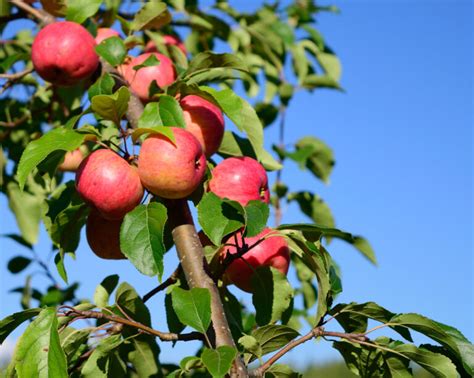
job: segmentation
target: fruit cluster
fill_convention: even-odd
[[[92,250],[100,257],[108,259],[120,259],[125,258],[120,249],[120,229],[123,217],[141,203],[145,189],[153,195],[165,199],[178,199],[187,198],[203,183],[206,171],[206,159],[218,150],[224,134],[224,117],[220,108],[213,103],[197,95],[188,95],[179,99],[185,122],[186,128],[171,127],[174,141],[161,134],[151,134],[142,141],[137,161],[129,161],[112,149],[98,149],[86,156],[83,148],[66,154],[59,170],[76,171],[76,190],[91,208],[86,227],[87,239]],[[99,66],[99,59],[94,47],[109,37],[118,37],[119,33],[111,29],[99,29],[95,40],[82,25],[65,21],[51,24],[42,29],[35,38],[32,49],[32,59],[36,72],[45,80],[57,86],[70,86],[92,76]],[[243,253],[237,245],[221,250],[222,259],[234,254],[239,254],[226,269],[226,278],[243,290],[252,292],[251,279],[257,267],[270,265],[286,275],[289,264],[289,250],[285,239],[267,227],[260,235],[244,239],[241,231],[232,236],[237,243],[246,246],[254,246]],[[207,189],[220,197],[236,201],[245,206],[251,199],[269,203],[268,177],[265,170],[260,163],[249,157],[232,157],[223,160],[212,169],[212,177],[207,184]],[[175,67],[170,58],[158,52],[152,41],[145,46],[145,53],[129,59],[117,68],[132,92],[145,103],[151,101],[149,90],[152,82],[161,88],[171,85],[177,78]],[[175,36],[163,36],[163,44],[176,45],[186,55],[186,50],[182,42]],[[159,63],[152,65],[143,65],[153,55]]]

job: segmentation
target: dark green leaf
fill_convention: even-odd
[[[150,1],[146,2],[136,15],[130,25],[130,27],[133,31],[144,29],[158,29],[167,24],[171,21],[171,15],[167,9],[166,3],[159,1]]]
[[[23,246],[31,250],[33,249],[32,245],[25,240],[24,238],[19,235],[13,234],[2,234],[4,235],[0,235],[1,237],[5,237],[13,240]]]
[[[11,273],[18,273],[22,271],[28,267],[32,260],[28,258],[21,256],[17,256],[9,260],[7,267],[8,269]]]
[[[115,36],[111,36],[113,37],[107,38],[95,47],[97,54],[114,67],[116,67],[122,64],[127,54],[127,51],[124,43],[122,39]]]
[[[2,344],[10,333],[16,329],[19,325],[37,315],[40,313],[41,309],[37,308],[27,309],[27,310],[15,313],[6,317],[0,321],[0,344]]]
[[[165,306],[167,322],[169,331],[175,333],[181,333],[185,327],[185,325],[180,322],[173,308],[172,303],[172,298],[170,293],[165,294]]]
[[[183,113],[178,101],[173,97],[166,95],[161,95],[159,101],[159,108],[160,116],[164,126],[173,126],[183,128],[187,127],[186,126]]]
[[[197,207],[198,211],[198,220],[204,232],[215,245],[220,245],[223,237],[241,228],[245,224],[244,211],[242,207],[238,202],[222,199],[210,191],[203,196]]]
[[[66,20],[71,21],[81,24],[89,18],[96,14],[102,4],[102,0],[67,0]]]
[[[268,325],[261,327],[254,330],[251,335],[257,340],[262,349],[262,355],[270,353],[279,349],[287,344],[298,336],[299,336],[299,333],[293,329],[287,326],[281,325]],[[255,358],[246,358],[247,362]]]
[[[92,378],[121,377],[126,376],[126,365],[121,359],[118,353],[118,348],[122,343],[121,335],[112,335],[101,340],[98,346],[94,350],[81,369],[81,377]]]
[[[117,289],[115,297],[116,297],[116,302],[120,307],[120,308],[126,312],[128,316],[141,323],[147,326],[151,326],[151,316],[148,309],[134,288],[129,284],[123,281]],[[121,316],[124,314],[120,312]]]
[[[48,155],[57,150],[72,151],[78,148],[83,142],[85,138],[85,135],[76,132],[76,131],[64,128],[57,128],[49,131],[40,138],[29,143],[22,154],[18,167],[18,182],[21,190],[23,190],[27,177]]]
[[[293,290],[285,275],[276,269],[262,266],[258,268],[252,277],[252,286],[254,290],[252,300],[256,310],[256,321],[258,325],[265,325],[280,320],[282,315],[289,306],[293,295]]]
[[[107,73],[106,72],[103,76],[99,77],[95,83],[89,88],[88,92],[89,100],[91,100],[94,96],[99,95],[111,95],[113,92],[113,88],[115,84],[115,82],[113,78]]]
[[[318,240],[322,237],[334,237],[345,241],[351,244],[363,254],[370,261],[376,265],[376,261],[375,254],[367,240],[359,236],[355,236],[351,234],[338,229],[330,228],[309,224],[284,224],[278,227],[279,230],[292,230],[301,231],[306,238],[313,241]]]
[[[164,228],[167,220],[167,209],[161,204],[154,202],[147,205],[140,205],[126,215],[121,227],[120,238],[120,242],[121,250],[138,270],[144,274],[151,276],[157,275],[161,278],[163,271],[163,257],[165,250],[163,239]]]
[[[183,79],[188,82],[194,75],[206,73],[212,74],[212,70],[218,68],[216,69],[224,68],[237,70],[245,72],[248,72],[248,68],[243,61],[233,54],[217,54],[210,52],[203,52],[196,55],[190,62],[187,70],[183,74]],[[208,80],[207,76],[202,76],[201,74],[200,79],[201,82]]]
[[[130,96],[130,91],[124,86],[117,90],[114,94],[110,95],[98,95],[94,96],[91,100],[91,106],[93,111],[104,119],[113,121],[117,125],[119,125],[121,119],[125,114],[128,108],[128,104]]]
[[[59,378],[68,376],[65,354],[61,347],[57,328],[58,324],[55,308],[46,308],[41,311],[37,317],[26,329],[18,341],[12,361],[15,370],[19,378],[26,377],[37,377],[42,376]]]
[[[263,127],[255,111],[251,105],[232,91],[231,89],[226,89],[219,91],[209,87],[200,87],[211,95],[215,100],[226,115],[230,118],[240,131],[245,132],[255,152],[257,158],[267,169],[271,170],[280,169],[281,165],[263,148]]]
[[[204,348],[201,357],[203,363],[209,372],[211,373],[212,377],[217,378],[224,377],[230,369],[233,361],[237,354],[237,350],[235,348],[228,346],[221,346],[214,349]]]
[[[175,287],[172,292],[172,304],[177,316],[182,323],[195,329],[202,333],[206,333],[211,321],[211,297],[208,289],[200,288],[194,288],[190,290],[185,290],[178,287]]]

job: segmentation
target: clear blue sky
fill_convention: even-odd
[[[324,90],[311,94],[299,93],[288,112],[286,141],[295,141],[304,135],[313,134],[326,141],[335,151],[337,163],[329,186],[324,186],[293,166],[284,173],[284,179],[290,181],[292,189],[311,189],[321,195],[332,208],[338,227],[368,237],[377,253],[379,266],[373,267],[348,245],[335,241],[328,248],[342,268],[344,289],[339,301],[375,301],[395,312],[416,312],[454,326],[474,341],[473,286],[473,156],[472,152],[473,98],[472,78],[473,68],[472,4],[468,1],[372,1],[334,1],[342,10],[341,15],[323,14],[319,17],[318,27],[341,59],[344,67],[342,83],[347,94]],[[75,262],[67,261],[71,281],[81,281],[80,296],[91,297],[95,287],[104,276],[116,272],[143,293],[155,286],[155,280],[141,276],[128,262],[106,262],[97,259],[82,242]],[[23,283],[4,269],[9,258],[19,253],[27,255],[28,251],[6,239],[0,239],[0,318],[19,309],[17,294],[7,294],[8,290]],[[308,343],[286,360],[301,364],[335,358],[339,355],[323,344]],[[0,200],[2,233],[16,232],[16,228],[3,195]],[[166,329],[161,296],[150,301],[155,328]],[[283,218],[287,223],[306,220],[291,205]],[[162,349],[163,359],[176,360],[176,352],[166,345]],[[47,236],[42,232],[38,250],[43,253],[50,249]],[[167,273],[174,269],[175,258],[169,253],[165,260]],[[247,2],[233,1],[237,7],[250,7]],[[268,144],[276,137],[276,129],[268,134]],[[45,282],[37,274],[34,278],[36,283]],[[189,344],[185,349],[191,353],[195,346]]]

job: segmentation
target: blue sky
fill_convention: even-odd
[[[328,248],[342,268],[344,290],[338,301],[375,301],[394,312],[416,312],[458,328],[470,339],[474,340],[473,309],[473,211],[472,196],[473,182],[472,127],[473,123],[472,60],[472,4],[468,1],[335,1],[342,11],[341,15],[321,14],[317,26],[343,62],[342,84],[347,93],[322,90],[313,94],[298,93],[287,115],[286,142],[293,142],[305,135],[317,135],[334,149],[337,162],[329,186],[324,186],[291,164],[283,175],[293,190],[313,190],[325,199],[333,210],[338,227],[368,238],[376,251],[380,266],[373,267],[348,245],[335,241]],[[77,260],[67,263],[71,281],[81,281],[79,296],[91,297],[95,287],[105,276],[117,272],[142,294],[152,288],[157,280],[141,276],[128,262],[107,262],[97,259],[89,250],[84,240],[77,253]],[[6,292],[23,283],[5,269],[7,261],[18,252],[27,255],[28,251],[5,239],[0,239],[0,318],[19,309],[18,295]],[[335,358],[339,355],[323,343],[309,342],[286,360],[301,364]],[[156,329],[166,329],[162,298],[158,296],[150,301]],[[2,233],[17,232],[4,196],[0,200]],[[294,206],[289,206],[284,215],[284,222],[307,221]],[[46,234],[42,232],[37,250],[45,256],[50,247]],[[177,352],[164,345],[162,352],[164,359],[176,360]],[[174,271],[175,257],[168,253],[165,260],[166,272]],[[268,146],[276,137],[276,128],[267,135]],[[188,343],[180,357],[197,347]],[[234,1],[235,6],[250,7],[247,2]],[[38,274],[33,279],[39,285],[45,282]]]

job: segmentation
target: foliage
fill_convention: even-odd
[[[328,204],[313,191],[293,191],[281,178],[289,159],[297,163],[312,179],[328,183],[335,161],[331,147],[315,136],[303,136],[293,144],[283,140],[273,143],[272,152],[264,149],[264,132],[266,127],[285,127],[285,116],[297,92],[325,89],[341,90],[341,63],[314,24],[319,12],[336,12],[336,7],[320,7],[313,0],[295,1],[284,7],[277,1],[262,6],[253,13],[242,13],[224,0],[216,0],[210,10],[202,10],[197,1],[183,0],[136,2],[81,0],[42,0],[34,5],[18,0],[9,5],[1,0],[2,19],[32,18],[38,21],[33,30],[20,30],[0,51],[2,87],[0,94],[1,188],[17,221],[19,234],[5,236],[30,249],[31,256],[14,256],[7,265],[11,273],[20,274],[36,263],[53,281],[47,289],[34,288],[29,274],[19,289],[23,310],[0,321],[0,342],[23,322],[31,321],[19,340],[6,376],[141,376],[246,376],[236,368],[257,361],[256,376],[298,377],[288,366],[277,364],[278,358],[310,339],[331,340],[352,373],[365,377],[413,376],[411,361],[437,377],[470,376],[474,375],[474,347],[458,330],[414,313],[396,314],[374,303],[336,303],[342,288],[339,269],[325,245],[334,237],[346,241],[375,265],[375,253],[365,238],[335,228],[335,220]],[[120,232],[120,248],[131,264],[144,275],[163,277],[163,256],[175,243],[182,264],[150,294],[139,295],[132,286],[115,275],[104,278],[89,301],[76,298],[77,283],[68,284],[66,256],[74,254],[90,209],[58,168],[66,154],[85,144],[91,150],[108,147],[132,161],[131,147],[138,148],[146,135],[159,134],[175,142],[171,127],[187,127],[179,99],[190,94],[198,95],[218,106],[230,121],[218,153],[219,157],[244,156],[254,157],[269,171],[277,171],[269,205],[257,200],[244,205],[206,191],[216,159],[209,159],[206,180],[190,197],[197,209],[197,220],[209,242],[205,245],[206,271],[202,270],[202,260],[196,259],[197,278],[183,260],[197,244],[194,229],[183,244],[176,231],[189,206],[152,196],[125,216]],[[83,24],[94,36],[99,27],[119,26],[125,38],[113,37],[102,42],[94,49],[102,60],[101,68],[91,77],[71,87],[57,87],[38,78],[29,56],[35,33],[55,16]],[[298,282],[292,287],[284,274],[273,268],[258,268],[254,278],[253,306],[244,306],[229,290],[223,275],[226,266],[220,255],[223,246],[236,232],[248,238],[259,234],[267,224],[272,208],[278,226],[275,232],[286,239],[291,250],[291,268],[296,270]],[[150,86],[151,99],[137,115],[136,97],[119,74],[130,52],[143,49],[151,41],[176,64],[177,80],[167,87]],[[159,360],[159,342],[181,343],[190,340],[202,340],[203,346],[195,356],[183,356],[178,367]],[[50,235],[57,271],[65,282],[59,284],[35,247],[41,221]],[[145,300],[163,290],[169,332],[155,330]],[[281,224],[283,204],[295,201],[310,223]],[[369,320],[396,332],[397,339],[383,337],[372,338]],[[187,54],[175,45],[164,43],[163,36],[184,31]],[[426,335],[434,344],[413,345],[412,331]],[[74,328],[73,321],[86,318],[93,320],[92,327]],[[155,57],[134,68],[138,70],[161,64]],[[214,53],[214,46],[225,44],[227,53]],[[242,255],[252,247],[244,244],[238,249]],[[23,87],[29,96],[20,96],[15,89]],[[337,322],[344,332],[329,330]],[[187,325],[194,331],[183,332]]]

